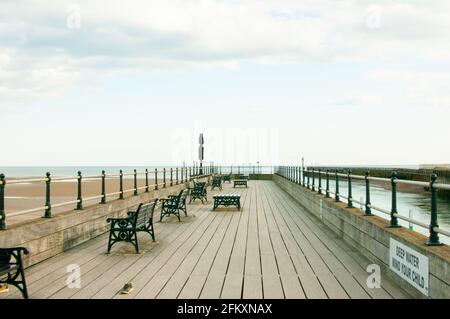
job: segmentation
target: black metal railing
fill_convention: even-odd
[[[323,195],[322,178],[324,175],[326,179],[325,197],[330,198],[333,194],[335,202],[340,202],[342,197],[346,200],[348,208],[353,208],[355,202],[364,207],[363,211],[365,216],[373,216],[372,209],[389,216],[389,227],[400,227],[398,220],[400,219],[415,225],[428,229],[429,235],[426,245],[441,245],[439,234],[450,237],[450,232],[439,228],[438,220],[437,197],[437,193],[439,189],[446,190],[450,190],[450,184],[436,183],[437,175],[432,173],[429,177],[429,182],[398,179],[396,171],[391,171],[390,178],[372,177],[367,169],[364,175],[353,175],[351,169],[347,169],[345,173],[341,172],[338,168],[333,170],[320,168],[306,168],[298,166],[280,166],[275,169],[275,174],[283,177],[312,191],[316,191],[315,182],[315,177],[317,174],[319,183],[317,193]],[[430,218],[430,223],[426,224],[408,217],[399,214],[397,210],[397,184],[407,184],[421,186],[428,189],[431,193]],[[389,182],[391,187],[391,209],[387,210],[373,205],[371,202],[370,191],[370,181],[376,181]],[[352,195],[352,184],[354,178],[363,181],[365,186],[365,202],[355,200]],[[340,177],[344,179],[348,185],[347,190],[347,196],[339,193]],[[335,188],[334,193],[330,188],[330,175],[334,175],[335,183]]]
[[[114,199],[124,200],[126,193],[132,193],[132,196],[137,196],[140,191],[149,192],[151,187],[156,190],[191,181],[196,178],[217,174],[220,169],[216,166],[206,166],[200,167],[196,165],[191,167],[182,167],[154,169],[154,175],[153,184],[149,184],[149,169],[139,172],[135,169],[130,173],[125,173],[121,170],[116,174],[106,174],[105,170],[102,170],[100,175],[90,175],[84,176],[80,170],[75,176],[53,176],[48,171],[43,178],[14,178],[8,179],[4,174],[0,174],[0,230],[5,230],[7,226],[6,221],[6,216],[10,217],[43,211],[43,218],[52,218],[52,210],[56,208],[74,205],[76,210],[83,210],[83,203],[90,201],[99,200],[99,204],[107,204],[107,197],[118,196]],[[43,183],[45,186],[45,197],[43,206],[7,213],[5,205],[5,191],[8,185],[13,185],[28,184],[31,183]],[[71,181],[76,182],[76,199],[52,204],[52,199],[51,192],[53,183],[58,181]],[[83,197],[83,181],[100,180],[100,195]],[[118,179],[118,191],[107,193],[106,187],[107,183]],[[124,189],[124,178],[133,178],[133,187],[128,189]],[[144,176],[145,183],[141,186],[138,185],[138,176]]]

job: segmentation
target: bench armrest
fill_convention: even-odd
[[[131,218],[127,217],[123,218],[108,218],[106,222],[111,223],[111,228],[116,228],[114,227],[123,228],[133,227],[133,223]]]
[[[15,247],[11,248],[0,248],[0,253],[18,253],[23,252],[25,254],[29,254],[29,252],[27,248],[23,247]]]

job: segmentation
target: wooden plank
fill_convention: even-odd
[[[204,233],[203,233],[198,241],[191,250],[187,252],[185,257],[179,257],[176,261],[179,265],[174,270],[170,278],[164,287],[155,298],[173,299],[177,297],[188,279],[193,269],[198,262],[204,251],[212,239],[214,234],[222,224],[224,218],[224,214],[217,214],[218,215]]]
[[[101,277],[95,277],[96,283],[94,284],[87,282],[86,273],[93,271],[95,272],[95,267],[109,258],[118,255],[122,257],[118,262],[117,268],[122,270],[132,268],[132,264],[135,263],[152,251],[157,250],[161,242],[182,231],[181,225],[184,223],[176,222],[163,224],[155,223],[162,226],[154,229],[156,230],[160,229],[157,234],[157,239],[156,243],[152,243],[148,238],[148,234],[140,233],[138,235],[141,248],[141,252],[146,252],[136,256],[134,253],[133,247],[126,243],[119,243],[114,246],[114,249],[109,256],[104,253],[104,250],[100,251],[91,264],[83,265],[81,269],[82,273],[82,286],[81,291],[93,291],[91,287],[106,286],[115,281],[115,277],[120,277],[122,273],[115,274],[114,276],[108,271]],[[66,286],[60,287],[61,291],[54,290],[60,286],[61,280],[59,280],[59,283],[54,282],[49,290],[52,293],[58,292],[52,297],[59,298],[62,294],[67,298],[77,293],[82,296],[83,292],[65,287]],[[107,296],[103,295],[104,298],[109,298],[119,290],[124,284],[123,280],[116,289]],[[127,257],[134,258],[134,262],[130,264]],[[130,254],[121,253],[121,251],[130,251]],[[105,293],[109,290],[101,290]],[[107,239],[105,238],[105,248]],[[173,217],[172,221],[176,221]]]
[[[207,229],[210,223],[214,220],[215,216],[211,214],[206,214],[206,217],[193,224],[180,236],[179,236],[168,245],[163,248],[157,258],[155,258],[141,270],[136,275],[132,280],[134,288],[133,294],[127,295],[117,295],[113,298],[129,298],[138,297],[138,298],[152,295],[154,288],[147,286],[148,282],[157,274],[159,270],[163,268],[174,255],[176,255],[180,248],[187,245],[192,245],[192,240],[191,236],[195,233],[200,233]],[[146,286],[147,291],[143,290]],[[168,273],[159,273],[165,275]],[[162,277],[157,279],[161,280]]]
[[[321,258],[317,251],[312,246],[307,237],[303,234],[302,230],[298,224],[294,222],[291,215],[287,213],[283,206],[279,206],[280,215],[287,217],[286,222],[290,229],[296,241],[315,273],[326,293],[329,298],[339,298],[337,299],[349,298],[345,291]],[[265,191],[266,193],[273,194],[276,186],[275,184],[265,184],[271,188]],[[276,200],[275,198],[271,199],[272,204]]]
[[[356,263],[348,254],[351,249],[350,247],[342,248],[335,243],[343,241],[330,231],[326,232],[327,228],[318,219],[306,214],[297,214],[293,217],[299,222],[304,224],[302,228],[305,233],[306,237],[310,239],[312,244],[318,252],[349,295],[351,298],[387,298],[391,296],[381,289],[368,289],[365,283],[367,275],[360,265]],[[277,203],[285,203],[292,211],[302,209],[297,203],[290,201],[285,201],[289,196],[280,190],[273,192],[277,198]]]
[[[251,196],[247,196],[241,211],[241,216],[236,236],[231,254],[221,295],[221,299],[242,298],[243,280],[245,263],[247,240],[248,223],[250,212]],[[248,192],[247,188],[244,192]]]
[[[215,233],[213,238],[190,274],[188,280],[178,296],[181,299],[186,299],[199,298],[202,289],[214,261],[230,224],[234,212],[221,212],[218,214],[225,214],[222,223],[219,228]]]
[[[169,245],[185,232],[190,230],[198,221],[203,219],[203,212],[200,207],[197,207],[190,212],[189,222],[184,222],[180,223],[176,222],[162,223],[164,230],[167,234],[165,237],[159,236],[160,239],[155,247],[149,252],[145,254],[131,266],[125,270],[115,278],[108,281],[104,287],[98,293],[93,296],[93,298],[112,298],[117,295],[118,291],[128,282],[134,282],[134,279],[141,270],[149,266],[150,263],[156,258],[158,258],[159,254]],[[186,221],[186,218],[182,219]]]
[[[242,216],[242,209],[241,213],[233,214],[229,227],[221,244],[215,259],[208,275],[201,293],[200,298],[216,299],[220,298],[227,271],[237,234]],[[246,208],[247,196],[247,192],[243,192],[241,199],[245,211]]]
[[[289,229],[286,224],[279,224],[280,234],[284,241],[286,246],[286,249],[291,259],[293,265],[300,281],[300,285],[303,290],[308,298],[325,298],[327,297],[320,283],[311,268],[298,245],[295,241]],[[283,270],[283,272],[292,275],[292,271]],[[261,184],[261,189],[262,189],[264,184]],[[291,292],[286,292],[290,295],[291,295]],[[297,293],[301,294],[300,292]]]
[[[263,294],[264,298],[271,298],[275,299],[284,298],[284,294],[277,263],[270,236],[268,222],[269,224],[270,217],[268,204],[265,196],[260,196],[260,206],[258,205],[258,211],[262,212],[261,218],[258,218],[259,239],[263,286]],[[272,232],[277,231],[273,224],[270,228]]]

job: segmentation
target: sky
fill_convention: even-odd
[[[100,165],[172,165],[197,160],[199,132],[205,135],[205,161],[220,164],[298,164],[303,156],[307,164],[326,165],[412,165],[424,163],[450,163],[450,1],[399,1],[250,0],[78,1],[41,1],[0,0],[0,121],[1,131],[0,166]]]

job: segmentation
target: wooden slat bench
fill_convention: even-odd
[[[0,284],[12,285],[18,288],[21,292],[24,298],[28,300],[28,295],[23,265],[22,258],[22,253],[27,254],[29,253],[27,249],[23,247],[18,247],[14,248],[0,248]],[[14,258],[14,260],[10,259]]]
[[[188,188],[180,191],[179,195],[169,195],[168,198],[160,200],[162,204],[161,210],[160,221],[162,221],[163,217],[173,215],[177,216],[178,220],[181,221],[180,216],[180,211],[184,212],[185,216],[187,216],[187,212],[186,203],[187,195],[189,191]]]
[[[238,179],[233,181],[234,183],[234,187],[233,185],[234,189],[236,186],[243,186],[248,187],[248,180],[246,179]]]
[[[212,190],[217,187],[221,190],[222,190],[222,178],[219,176],[214,176],[212,180],[211,186],[211,190]]]
[[[109,253],[112,246],[118,242],[128,242],[134,245],[137,254],[139,251],[137,232],[143,231],[148,233],[151,237],[153,242],[155,239],[153,224],[153,220],[154,210],[158,199],[153,201],[145,204],[140,203],[136,211],[131,211],[127,213],[127,217],[123,218],[108,218],[107,222],[111,223],[107,252]]]
[[[194,183],[194,186],[192,190],[191,188],[190,198],[190,202],[197,200],[195,199],[200,199],[202,202],[207,201],[207,195],[206,186],[206,182],[196,182],[198,183]]]
[[[215,210],[217,207],[221,205],[226,207],[231,206],[236,206],[239,211],[241,207],[240,202],[240,195],[238,194],[218,194],[213,196],[214,202],[213,210]]]

